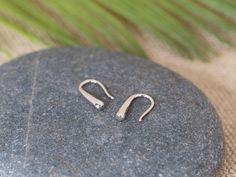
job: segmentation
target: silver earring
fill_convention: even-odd
[[[131,104],[133,100],[139,97],[143,97],[149,99],[151,103],[150,107],[143,113],[139,119],[139,122],[141,122],[146,115],[153,109],[155,103],[153,98],[151,96],[144,94],[135,94],[131,96],[130,96],[123,104],[118,111],[116,115],[117,115],[119,121],[120,119],[120,121],[124,120],[128,109]]]
[[[84,80],[79,86],[79,90],[84,97],[98,109],[100,109],[104,106],[104,102],[95,97],[83,89],[83,86],[89,83],[98,84],[103,90],[108,97],[113,100],[114,98],[108,91],[104,85],[100,82],[94,79],[87,79],[89,80]]]

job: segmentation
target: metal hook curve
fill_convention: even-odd
[[[104,106],[104,102],[95,97],[94,96],[83,89],[83,86],[89,83],[97,84],[102,88],[106,95],[107,96],[111,99],[113,100],[114,98],[108,91],[104,85],[100,82],[98,80],[92,79],[86,79],[88,80],[84,80],[81,84],[80,82],[79,89],[79,90],[84,97],[98,109],[100,109]]]
[[[121,121],[125,119],[126,114],[129,107],[133,101],[135,99],[141,97],[148,98],[146,99],[150,100],[151,104],[149,108],[143,113],[139,119],[139,122],[141,122],[146,115],[152,110],[155,104],[154,99],[150,96],[145,94],[139,93],[140,94],[135,94],[129,97],[123,104],[118,111],[116,115],[117,115],[118,119],[119,120]]]

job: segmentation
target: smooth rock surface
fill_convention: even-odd
[[[223,132],[216,113],[206,97],[192,84],[173,72],[149,61],[118,53],[113,53],[99,49],[58,48],[29,54],[0,67],[0,177],[7,177],[214,177],[221,165],[223,154]],[[126,119],[122,122],[117,121],[115,114],[124,101],[131,95],[139,92],[151,95],[156,100],[156,105],[151,113],[141,123],[137,120],[150,103],[144,99],[137,99],[130,108]],[[98,86],[92,84],[88,85],[86,89],[105,102],[105,108],[100,111],[95,109],[78,91],[78,83],[90,78],[97,79],[106,85],[109,90],[117,99],[109,100]]]

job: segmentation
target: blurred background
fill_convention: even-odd
[[[118,51],[123,51],[130,54],[146,58],[160,64],[173,70],[190,80],[202,90],[209,98],[217,110],[224,128],[226,143],[226,154],[225,163],[220,175],[222,177],[236,177],[236,78],[236,0],[230,0],[121,0],[0,0],[0,65],[18,56],[38,50],[52,47],[67,46],[98,47]]]

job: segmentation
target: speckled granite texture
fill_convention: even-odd
[[[215,177],[223,159],[223,133],[216,112],[207,99],[196,87],[175,73],[149,61],[118,53],[113,53],[103,50],[91,49],[58,48],[29,54],[0,67],[0,177],[7,177],[145,177]],[[95,109],[78,91],[78,83],[88,78],[93,78],[103,82],[116,98],[115,100],[109,100],[97,85],[87,85],[86,89],[106,102],[105,108],[101,111]],[[152,112],[140,123],[138,118],[148,106],[149,102],[144,99],[137,99],[130,108],[126,119],[122,122],[117,121],[115,115],[117,111],[128,96],[140,92],[151,95],[156,100],[156,105]]]

